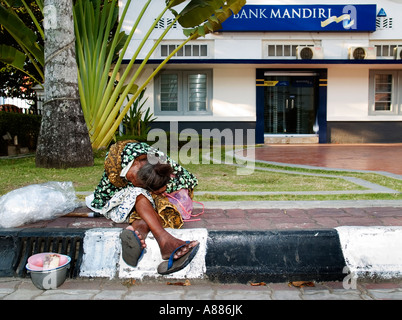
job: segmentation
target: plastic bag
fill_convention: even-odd
[[[193,210],[193,201],[190,197],[187,189],[180,189],[179,191],[173,192],[169,194],[165,194],[168,198],[169,202],[173,204],[181,214],[183,219],[187,220],[191,218],[191,214]]]
[[[43,220],[50,220],[66,214],[74,210],[79,204],[72,182],[62,182],[53,181],[40,184],[31,185],[14,190],[0,197],[0,228],[10,228],[19,226],[25,224]]]
[[[173,192],[169,194],[165,193],[164,195],[168,198],[169,202],[173,204],[177,209],[181,215],[184,221],[198,221],[201,219],[192,219],[190,218],[196,217],[203,214],[204,212],[204,204],[200,202],[192,200],[192,199],[189,195],[188,189],[180,189],[179,191]],[[196,214],[192,214],[193,210],[193,203],[197,203],[201,205],[203,209],[200,213]]]

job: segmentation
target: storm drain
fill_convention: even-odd
[[[17,236],[13,236],[12,246],[10,245],[5,249],[9,251],[8,257],[11,258],[10,265],[12,270],[8,270],[15,276],[20,277],[26,277],[27,275],[26,265],[29,257],[37,253],[52,252],[66,255],[70,257],[71,259],[70,265],[68,273],[68,277],[75,278],[79,275],[83,254],[83,246],[85,230],[74,231],[72,232],[68,229],[56,229],[53,231],[47,230],[44,232],[40,229],[37,230],[32,229],[19,232]],[[1,255],[6,253],[2,247],[3,251]]]

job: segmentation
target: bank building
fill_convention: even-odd
[[[188,43],[177,52],[147,87],[146,93],[147,99],[146,104],[157,118],[152,126],[169,131],[170,123],[175,122],[178,130],[190,128],[200,133],[204,129],[227,129],[253,132],[256,143],[389,143],[402,142],[402,1],[393,0],[341,2],[322,0],[318,2],[301,0],[287,1],[250,0],[238,13],[224,22],[221,30]],[[149,60],[143,76],[151,74],[159,63],[186,39],[180,25],[174,25]],[[164,4],[163,0],[157,0],[152,4],[139,26],[125,55],[124,62],[128,63],[145,30],[156,18]],[[149,49],[171,22],[173,17],[167,14],[158,21],[147,45]],[[127,28],[134,22],[139,7],[132,5],[124,21]],[[141,4],[145,0],[138,0],[135,4]]]

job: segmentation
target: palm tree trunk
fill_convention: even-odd
[[[45,95],[44,108],[36,155],[36,163],[37,167],[56,168],[81,167],[93,165],[93,154],[88,132],[80,102],[78,87],[77,66],[75,52],[75,41],[72,6],[72,0],[45,0],[44,13],[45,53]]]

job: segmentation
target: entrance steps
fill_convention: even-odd
[[[286,135],[280,134],[282,135],[264,135],[264,143],[267,144],[317,144],[319,143],[319,139],[318,135],[313,135],[315,134],[309,135]]]

